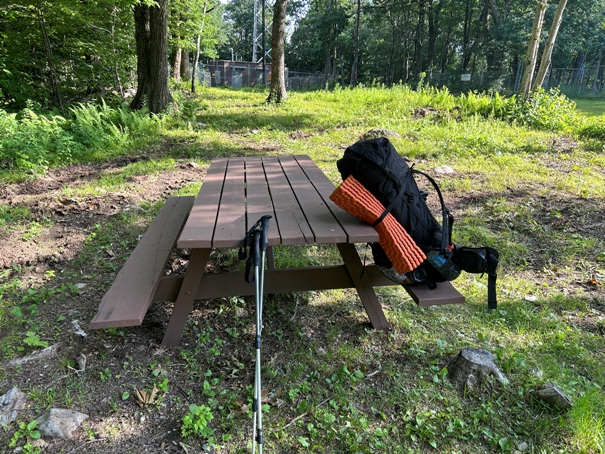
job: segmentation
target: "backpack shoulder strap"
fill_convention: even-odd
[[[454,218],[445,204],[443,196],[438,184],[431,176],[421,171],[411,168],[410,170],[412,174],[419,174],[425,176],[436,190],[441,205],[442,215],[442,228],[443,232],[442,239],[441,252],[445,254],[448,251],[451,244],[452,227],[454,222]]]

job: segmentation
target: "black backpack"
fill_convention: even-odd
[[[373,225],[380,223],[387,214],[391,213],[428,257],[419,267],[403,276],[398,275],[395,281],[406,284],[423,283],[434,289],[436,282],[450,281],[456,279],[462,270],[472,273],[488,273],[488,308],[496,308],[496,272],[499,255],[495,249],[489,247],[477,248],[460,247],[452,243],[452,227],[455,220],[446,206],[440,189],[435,180],[428,175],[409,166],[386,137],[360,141],[347,148],[342,159],[338,160],[337,165],[343,180],[352,174],[386,209]],[[427,205],[427,193],[418,188],[414,175],[421,175],[428,179],[438,195],[441,207],[441,225],[435,218]],[[384,251],[378,243],[371,244],[375,264],[392,279],[396,274]]]

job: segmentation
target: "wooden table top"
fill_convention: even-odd
[[[329,198],[334,189],[334,185],[308,156],[272,156],[259,157],[220,158],[212,161],[195,202],[177,243],[178,248],[238,247],[248,230],[262,215],[273,215],[269,225],[268,239],[269,245],[297,245],[319,243],[360,243],[378,241],[378,235],[372,227],[353,217],[335,205]]]

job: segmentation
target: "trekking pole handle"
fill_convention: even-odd
[[[268,242],[268,234],[269,220],[273,217],[270,215],[265,215],[261,217],[261,227],[260,248],[261,252],[265,252],[267,248]]]
[[[253,233],[252,243],[251,247],[252,251],[251,254],[253,261],[253,265],[256,267],[260,266],[261,257],[260,256],[260,249],[259,251],[261,233],[260,230],[254,230]]]

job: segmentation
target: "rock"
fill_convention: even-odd
[[[72,329],[75,336],[81,338],[85,338],[87,337],[87,333],[82,329],[80,325],[79,320],[72,320]]]
[[[384,137],[389,138],[387,137],[401,138],[400,134],[393,130],[376,128],[370,130],[363,134],[362,139],[364,140]]]
[[[456,173],[454,169],[448,166],[441,166],[434,168],[433,171],[438,174],[454,174]]]
[[[80,374],[86,370],[87,356],[82,353],[81,352],[76,361],[77,363],[77,368],[76,373]]]
[[[64,409],[51,408],[38,419],[38,428],[42,436],[46,437],[64,439],[69,439],[73,434],[88,417],[88,415],[80,413],[76,411]]]
[[[24,392],[20,391],[17,387],[13,387],[4,395],[0,397],[0,427],[9,424],[16,419],[19,411],[25,409],[27,396]]]
[[[12,366],[16,366],[24,364],[28,362],[39,360],[47,359],[53,356],[55,356],[61,345],[61,343],[57,343],[53,345],[33,353],[30,355],[10,361],[8,364]]]
[[[566,410],[571,409],[573,405],[571,401],[564,393],[559,387],[553,384],[544,384],[539,387],[536,393],[538,398],[551,406],[560,410]]]
[[[458,386],[471,388],[487,376],[493,375],[504,385],[508,385],[509,381],[502,373],[495,364],[493,360],[493,356],[490,352],[480,349],[464,348],[458,355],[448,366],[448,377]]]
[[[48,443],[42,439],[40,438],[41,439],[33,440],[30,442],[33,447],[38,448],[42,451],[48,447]]]

